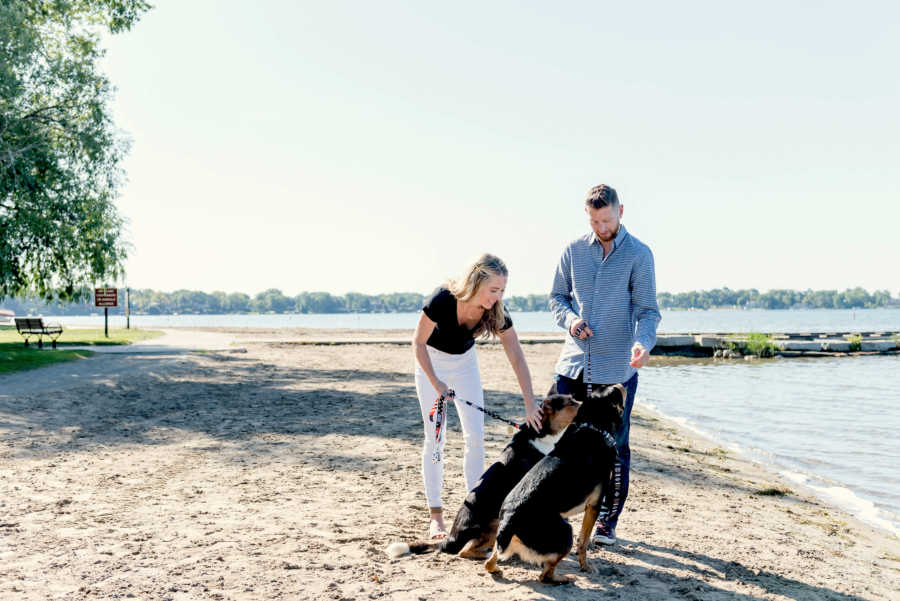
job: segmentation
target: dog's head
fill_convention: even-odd
[[[574,419],[581,404],[570,395],[556,394],[552,394],[542,401],[541,405],[542,417],[542,422],[541,429],[537,436],[544,436],[557,434],[566,428]]]
[[[577,415],[577,421],[589,423],[599,429],[613,433],[621,427],[623,420],[624,407],[627,393],[624,386],[620,384],[615,384],[593,392],[583,404]]]

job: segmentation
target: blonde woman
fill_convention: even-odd
[[[446,537],[447,533],[442,513],[441,492],[443,480],[443,448],[446,437],[442,435],[440,443],[435,443],[435,422],[428,418],[437,398],[446,395],[451,388],[457,396],[483,408],[484,398],[474,342],[476,337],[498,336],[518,380],[525,406],[526,422],[536,429],[540,428],[541,418],[540,409],[534,399],[530,373],[510,316],[501,302],[507,283],[508,271],[502,259],[485,253],[473,263],[459,280],[451,281],[439,287],[425,300],[413,341],[416,364],[415,382],[424,424],[425,437],[422,455],[422,472],[430,515],[429,536],[433,541]],[[484,470],[483,413],[464,403],[455,403],[465,442],[464,471],[467,490],[473,489]],[[441,460],[434,461],[436,450]]]

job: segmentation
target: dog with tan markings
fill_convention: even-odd
[[[420,554],[435,550],[472,559],[483,559],[488,556],[495,541],[498,525],[498,515],[504,499],[526,473],[550,452],[576,416],[581,404],[568,395],[553,394],[541,402],[542,424],[539,432],[523,424],[502,453],[501,458],[486,470],[474,488],[470,491],[456,515],[449,535],[444,540],[409,544],[400,542],[390,544],[386,550],[389,556],[398,557],[408,553]]]
[[[565,518],[585,512],[578,544],[578,557],[581,569],[587,572],[592,571],[586,560],[586,550],[591,531],[598,517],[600,504],[605,490],[610,484],[616,453],[614,434],[622,422],[626,392],[622,385],[617,384],[591,394],[581,405],[573,422],[551,452],[538,462],[507,495],[500,510],[499,525],[492,555],[485,564],[486,571],[501,575],[497,562],[516,554],[524,560],[544,566],[540,578],[541,582],[566,583],[572,580],[555,576],[556,565],[570,552],[573,544],[572,528]]]

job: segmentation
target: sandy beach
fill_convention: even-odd
[[[492,578],[479,563],[439,554],[389,559],[383,551],[389,542],[420,540],[428,525],[420,472],[421,425],[413,386],[411,349],[396,344],[322,346],[290,343],[312,333],[240,331],[233,350],[174,354],[98,354],[92,358],[0,378],[0,599],[443,599],[552,599],[823,600],[896,599],[900,584],[900,541],[805,493],[758,465],[698,437],[637,405],[632,426],[633,473],[629,500],[618,527],[618,545],[588,550],[595,574],[580,573],[574,555],[563,561],[557,573],[574,575],[574,584],[557,587],[536,583],[537,568],[516,560],[503,563],[503,578]],[[499,345],[478,348],[488,406],[502,414],[521,419],[522,407],[514,375]],[[451,409],[444,499],[449,519],[464,498],[458,422]],[[524,346],[537,391],[547,390],[559,348],[553,343]],[[510,436],[504,423],[486,421],[487,460],[492,462]]]

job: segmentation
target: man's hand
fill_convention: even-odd
[[[650,358],[650,354],[640,343],[635,343],[632,348],[632,355],[630,365],[635,368],[639,369],[647,364]]]
[[[585,340],[594,334],[584,319],[577,319],[570,325],[570,333],[572,337]]]

